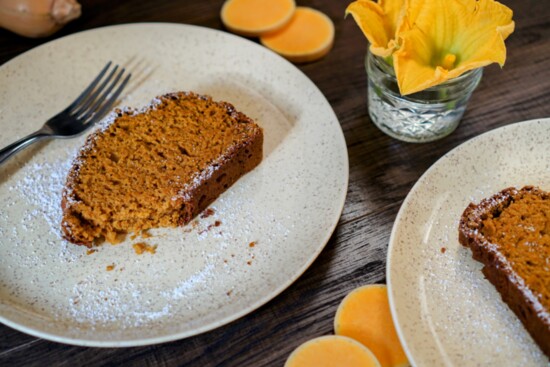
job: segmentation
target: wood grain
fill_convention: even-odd
[[[363,64],[367,43],[352,19],[343,19],[348,0],[302,0],[298,5],[315,7],[331,17],[337,27],[334,49],[323,59],[317,62],[298,66],[322,91],[334,109],[343,129],[349,152],[350,178],[347,199],[339,224],[325,249],[303,276],[280,295],[256,311],[230,324],[199,336],[164,344],[137,348],[105,349],[69,346],[38,339],[0,325],[0,365],[58,366],[115,365],[158,366],[282,366],[289,353],[301,343],[309,339],[333,332],[333,318],[338,304],[349,291],[360,285],[385,282],[385,262],[390,231],[400,206],[410,189],[422,174],[443,155],[468,139],[495,128],[519,121],[550,116],[550,7],[547,0],[503,0],[513,11],[517,29],[507,41],[508,59],[503,70],[496,66],[487,67],[481,82],[458,129],[445,139],[430,144],[407,144],[390,138],[382,133],[369,121],[366,102],[366,76]],[[0,29],[0,65],[42,43],[83,30],[115,24],[134,22],[171,22],[191,24],[224,30],[218,15],[222,0],[180,1],[81,0],[83,16],[48,39],[29,40]]]

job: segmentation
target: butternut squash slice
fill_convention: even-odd
[[[297,7],[293,17],[287,25],[276,31],[261,36],[260,40],[262,44],[291,61],[298,63],[314,61],[323,57],[329,52],[333,45],[335,32],[333,23],[329,17],[320,11],[306,7]]]
[[[352,339],[341,336],[331,335],[315,338],[304,343],[294,350],[289,356],[284,366],[285,367],[381,367],[373,353],[363,345]]]
[[[221,9],[221,19],[227,29],[234,33],[248,37],[256,37],[267,32],[272,32],[282,27],[289,22],[295,12],[296,6],[294,0],[226,0]]]
[[[408,366],[409,362],[398,338],[392,319],[390,311],[386,285],[366,285],[358,288],[349,293],[342,301],[337,310],[334,322],[335,334],[352,338],[363,344],[372,351],[379,361],[382,367],[395,367]]]

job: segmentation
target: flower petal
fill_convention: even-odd
[[[406,7],[406,0],[379,0],[379,4],[382,9],[385,16],[386,20],[385,24],[387,28],[387,32],[393,40],[395,37],[396,31],[399,27],[403,19],[405,13]]]
[[[410,94],[438,84],[444,81],[446,74],[444,69],[434,67],[431,62],[431,51],[433,47],[433,42],[418,29],[413,29],[407,33],[407,37],[403,37],[401,47],[393,55],[393,63],[399,88],[402,95]]]
[[[468,9],[468,20],[463,31],[456,35],[455,40],[456,44],[460,47],[460,59],[455,67],[470,70],[473,68],[465,66],[469,64],[484,63],[486,65],[495,62],[503,67],[506,57],[506,48],[503,40],[514,30],[514,23],[512,20],[512,11],[503,5],[495,1],[491,0],[475,1],[477,0],[461,0]]]
[[[405,0],[382,0],[378,3],[370,0],[358,0],[349,4],[346,10],[346,15],[351,14],[358,25],[370,43],[370,49],[373,54],[383,57],[390,56],[396,47],[395,39],[395,31],[397,27],[397,22],[402,16],[404,7],[403,7]]]
[[[472,7],[478,6],[477,13],[477,21],[482,22],[488,22],[492,23],[497,26],[497,31],[501,33],[504,40],[514,31],[515,24],[512,20],[513,14],[512,10],[499,2],[492,0],[477,1],[475,0],[462,0],[467,6]]]
[[[513,30],[512,11],[494,0],[409,0],[407,12],[404,20],[398,31],[400,48],[392,55],[397,79],[402,94],[410,94],[441,83],[449,79],[454,78],[469,70],[485,66],[495,62],[503,66],[506,56],[504,40]]]

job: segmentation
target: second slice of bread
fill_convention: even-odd
[[[528,186],[521,189],[508,188],[476,204],[470,204],[465,210],[459,223],[459,240],[461,244],[471,249],[474,258],[484,264],[483,273],[499,292],[503,300],[517,316],[546,355],[550,357],[550,194],[534,187]]]

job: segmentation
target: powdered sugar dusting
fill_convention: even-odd
[[[94,328],[98,325],[102,325],[115,323],[123,327],[137,327],[170,315],[171,304],[156,305],[154,301],[150,299],[144,299],[143,292],[138,284],[130,283],[125,284],[124,288],[116,287],[103,287],[97,284],[97,279],[92,275],[75,285],[71,291],[73,296],[68,299],[68,308],[71,318],[75,321],[82,324],[87,324]],[[67,315],[63,314],[56,316],[61,319]],[[123,303],[120,299],[124,299]]]
[[[200,286],[204,283],[207,277],[211,276],[214,265],[211,263],[206,266],[202,270],[183,281],[179,283],[176,287],[169,291],[165,291],[161,292],[161,295],[169,299],[178,300],[184,298],[186,294]]]
[[[31,223],[42,218],[48,223],[50,229],[56,236],[61,237],[60,225],[62,216],[61,204],[61,197],[67,174],[71,166],[71,159],[67,159],[51,163],[32,163],[28,169],[30,173],[8,188],[11,193],[19,195],[27,201],[33,209],[28,210],[22,223],[23,229],[28,230]]]

